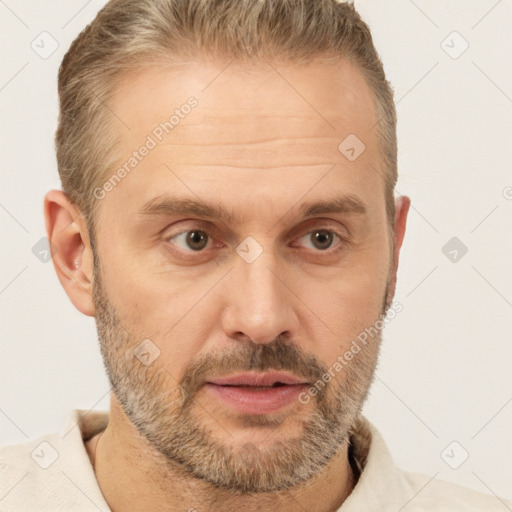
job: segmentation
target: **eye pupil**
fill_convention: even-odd
[[[187,243],[189,247],[193,250],[198,251],[206,247],[208,240],[208,236],[205,232],[201,231],[190,231],[187,237]]]
[[[332,245],[333,241],[333,235],[330,231],[324,230],[318,230],[314,232],[313,237],[315,246],[320,249],[327,249]]]

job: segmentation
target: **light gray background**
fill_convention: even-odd
[[[411,196],[412,204],[401,260],[396,298],[405,308],[386,329],[380,364],[365,413],[384,435],[399,467],[506,497],[512,498],[512,241],[512,78],[509,65],[512,54],[512,1],[424,0],[360,0],[355,3],[371,28],[389,78],[395,88],[399,123],[399,180],[397,192]],[[81,315],[72,305],[58,282],[51,262],[41,263],[31,249],[45,235],[42,210],[44,192],[59,185],[53,142],[57,119],[57,70],[64,53],[78,33],[94,16],[104,1],[0,1],[0,46],[2,53],[0,84],[1,126],[1,178],[0,207],[2,262],[0,277],[1,339],[0,377],[1,381],[0,423],[2,444],[19,443],[62,428],[71,408],[108,409],[108,386],[98,348],[94,320]],[[467,254],[454,263],[441,250],[454,235],[468,248]],[[31,42],[49,50],[50,40],[40,41],[45,30],[58,42],[58,49],[44,60],[31,47]],[[454,439],[458,444],[447,452],[455,462],[467,451],[470,458],[454,471],[440,455]],[[465,43],[451,32],[456,31],[470,44],[466,52],[454,59]]]

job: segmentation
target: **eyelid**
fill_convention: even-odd
[[[314,218],[306,221],[306,226],[302,226],[296,233],[292,232],[291,239],[296,240],[302,238],[302,237],[315,231],[324,230],[331,232],[337,235],[342,242],[348,243],[351,238],[351,234],[346,226],[338,221],[328,218]],[[325,251],[318,251],[321,252],[328,253],[329,249]]]
[[[192,231],[198,231],[206,233],[208,236],[208,243],[206,248],[199,251],[195,251],[191,249],[187,249],[177,248],[178,251],[183,253],[200,254],[204,254],[212,247],[208,247],[208,246],[219,247],[219,246],[214,235],[214,230],[207,227],[203,227],[199,226],[194,226],[186,227],[176,232],[169,235],[163,236],[163,240],[171,245],[175,245],[171,243],[172,239],[179,236]]]
[[[211,235],[216,231],[209,222],[198,219],[187,219],[176,223],[171,226],[167,226],[161,233],[164,240],[168,240],[178,235],[185,233],[185,232],[197,230],[198,231],[203,231]],[[184,226],[178,231],[173,232],[172,228],[176,229],[174,226],[184,224]],[[166,234],[166,233],[172,231],[172,234]]]

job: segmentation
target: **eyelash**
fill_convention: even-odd
[[[326,227],[320,227],[308,231],[300,235],[299,240],[306,236],[319,231],[325,231],[334,235],[339,238],[338,246],[333,249],[331,248],[332,246],[325,250],[311,250],[315,253],[321,254],[332,255],[342,250],[345,245],[349,241],[340,232],[334,229]],[[209,241],[214,240],[214,238],[210,232],[206,229],[197,227],[199,228],[190,228],[174,234],[170,236],[165,237],[165,242],[172,244],[172,239],[184,234],[194,231],[198,231],[207,235]],[[191,254],[195,254],[199,255],[204,254],[210,249],[204,249],[197,251],[190,249],[176,249],[180,253],[189,255]]]

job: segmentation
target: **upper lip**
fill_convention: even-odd
[[[284,384],[306,384],[306,382],[302,379],[286,373],[278,372],[269,372],[265,373],[245,373],[233,375],[226,377],[222,377],[210,380],[207,382],[219,385],[228,385],[235,386],[239,385],[252,386],[271,386],[278,382]]]

